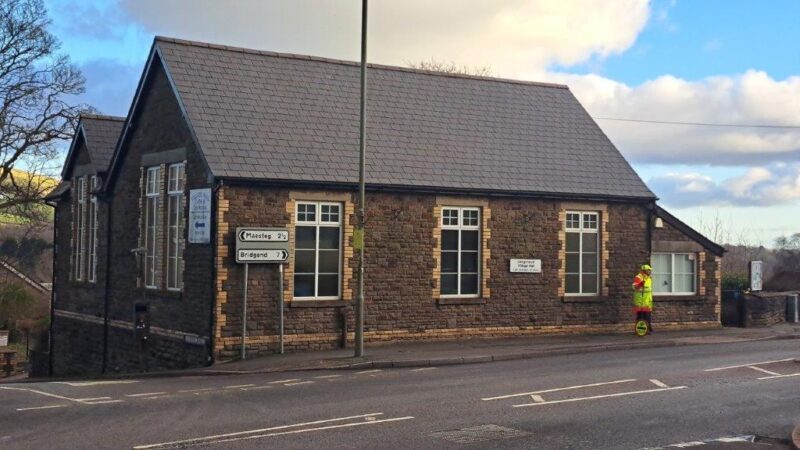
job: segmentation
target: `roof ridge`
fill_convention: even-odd
[[[306,60],[352,66],[360,66],[359,62],[324,57],[253,49],[242,47],[223,45],[156,35],[154,40],[176,44],[251,54],[292,59]],[[514,84],[563,89],[569,89],[568,85],[562,84],[497,77],[450,73],[437,71],[373,63],[368,63],[368,67],[376,69],[387,70],[453,78],[469,79]]]
[[[125,121],[126,117],[107,115],[88,113],[80,113],[80,118],[83,119],[106,120],[117,121]]]

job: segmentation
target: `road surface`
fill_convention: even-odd
[[[800,340],[772,341],[606,352],[470,365],[354,371],[318,371],[252,375],[155,378],[101,381],[48,382],[0,385],[0,449],[119,448],[156,449],[168,448],[393,449],[528,449],[637,449],[695,445],[707,448],[751,448],[754,444],[740,443],[754,436],[787,440],[800,414]],[[774,448],[788,448],[767,438]]]

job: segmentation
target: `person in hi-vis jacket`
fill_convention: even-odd
[[[652,330],[652,317],[653,301],[651,273],[652,269],[648,263],[641,266],[639,273],[635,277],[633,281],[633,294],[634,312],[636,316],[636,321],[645,320],[648,325],[648,335]]]

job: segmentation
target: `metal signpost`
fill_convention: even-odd
[[[288,240],[289,233],[287,229],[279,228],[264,228],[238,227],[236,231],[235,259],[237,263],[244,264],[244,275],[243,298],[241,359],[246,359],[246,344],[247,304],[249,269],[249,264],[254,263],[259,264],[270,263],[279,265],[279,302],[278,306],[279,314],[279,353],[284,354],[283,281],[283,265],[288,259],[289,253]]]

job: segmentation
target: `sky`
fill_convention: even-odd
[[[372,0],[369,13],[369,62],[404,66],[428,59],[490,69],[495,77],[566,83],[659,199],[661,205],[709,237],[727,243],[771,246],[776,237],[800,232],[800,45],[800,2],[793,0],[762,2],[735,0],[435,0]],[[87,79],[86,93],[80,99],[105,114],[126,115],[155,34],[260,49],[359,60],[360,0],[45,0],[53,22],[51,30]],[[723,126],[664,124],[651,121],[714,124]]]

